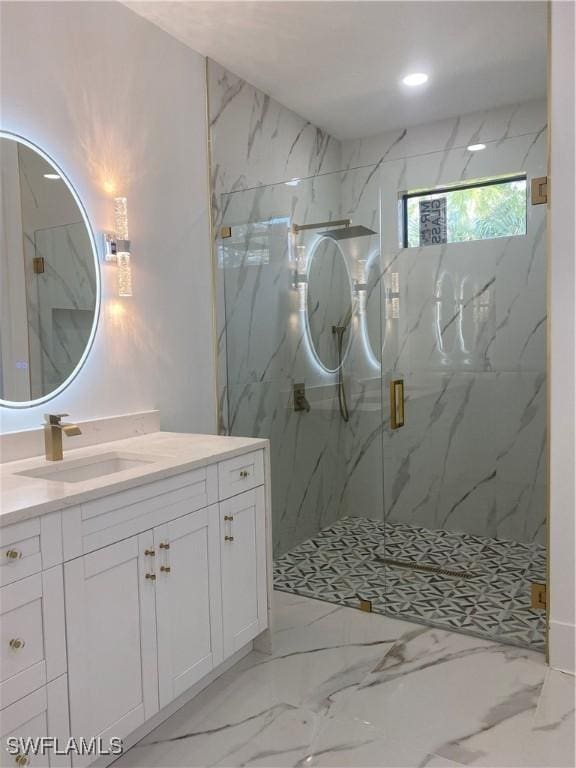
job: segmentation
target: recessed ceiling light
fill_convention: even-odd
[[[469,151],[474,152],[482,150],[486,148],[486,145],[482,143],[477,143],[479,144],[472,144],[467,147],[468,152]]]
[[[285,181],[285,185],[290,186],[296,186],[300,183],[300,179],[296,178],[294,178],[290,180],[286,182]]]
[[[428,81],[428,75],[424,73],[413,73],[404,77],[402,81],[405,85],[412,87],[422,85]]]
[[[56,180],[61,178],[59,174],[53,173],[47,173],[43,174],[44,178],[51,180]]]

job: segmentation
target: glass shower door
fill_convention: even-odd
[[[223,390],[221,394],[223,430],[231,434],[267,437],[271,442],[273,539],[277,587],[319,598],[358,605],[359,591],[352,557],[359,535],[368,547],[362,526],[364,520],[375,519],[381,524],[378,538],[369,543],[369,559],[381,539],[383,523],[381,434],[382,422],[380,350],[381,346],[378,176],[372,167],[228,194],[223,200],[218,245],[218,272],[220,297],[219,360]],[[377,566],[378,594],[383,594],[382,569]]]
[[[387,406],[383,448],[386,536],[378,557],[385,568],[386,613],[523,645],[543,646],[544,613],[530,608],[530,583],[544,577],[545,465],[545,325],[546,309],[545,210],[527,206],[526,231],[509,237],[409,246],[402,227],[411,222],[397,215],[400,191],[395,184],[394,163],[383,172],[383,397]],[[402,181],[423,189],[419,158],[410,159]],[[401,387],[393,382],[402,382],[404,393],[404,424],[394,425],[394,411],[400,412]]]

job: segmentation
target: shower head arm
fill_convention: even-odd
[[[342,219],[342,220],[318,222],[309,224],[299,225],[295,223],[292,224],[292,230],[294,234],[296,234],[301,231],[308,230],[313,230],[331,227],[349,227],[351,223],[351,219]]]

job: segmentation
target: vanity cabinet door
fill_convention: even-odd
[[[158,711],[155,600],[155,562],[152,530],[109,546],[65,564],[65,579],[71,731],[75,738],[99,736],[105,740],[111,737],[125,737]],[[73,757],[73,765],[84,765],[94,758]]]
[[[218,505],[213,506],[187,515],[154,529],[154,545],[157,569],[156,594],[159,687],[160,707],[165,706],[211,671],[223,660],[221,588]]]
[[[264,487],[260,486],[220,503],[220,535],[221,541],[224,654],[226,659],[267,628],[267,583],[266,560],[265,507]]]

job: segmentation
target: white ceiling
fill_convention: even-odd
[[[214,0],[187,2],[126,2],[128,6],[200,53],[210,57],[339,139],[371,136],[383,131],[545,96],[547,27],[545,2],[460,1],[456,2],[333,2],[230,2]],[[418,71],[429,72],[430,80],[424,87],[409,89],[400,83],[403,74]]]

